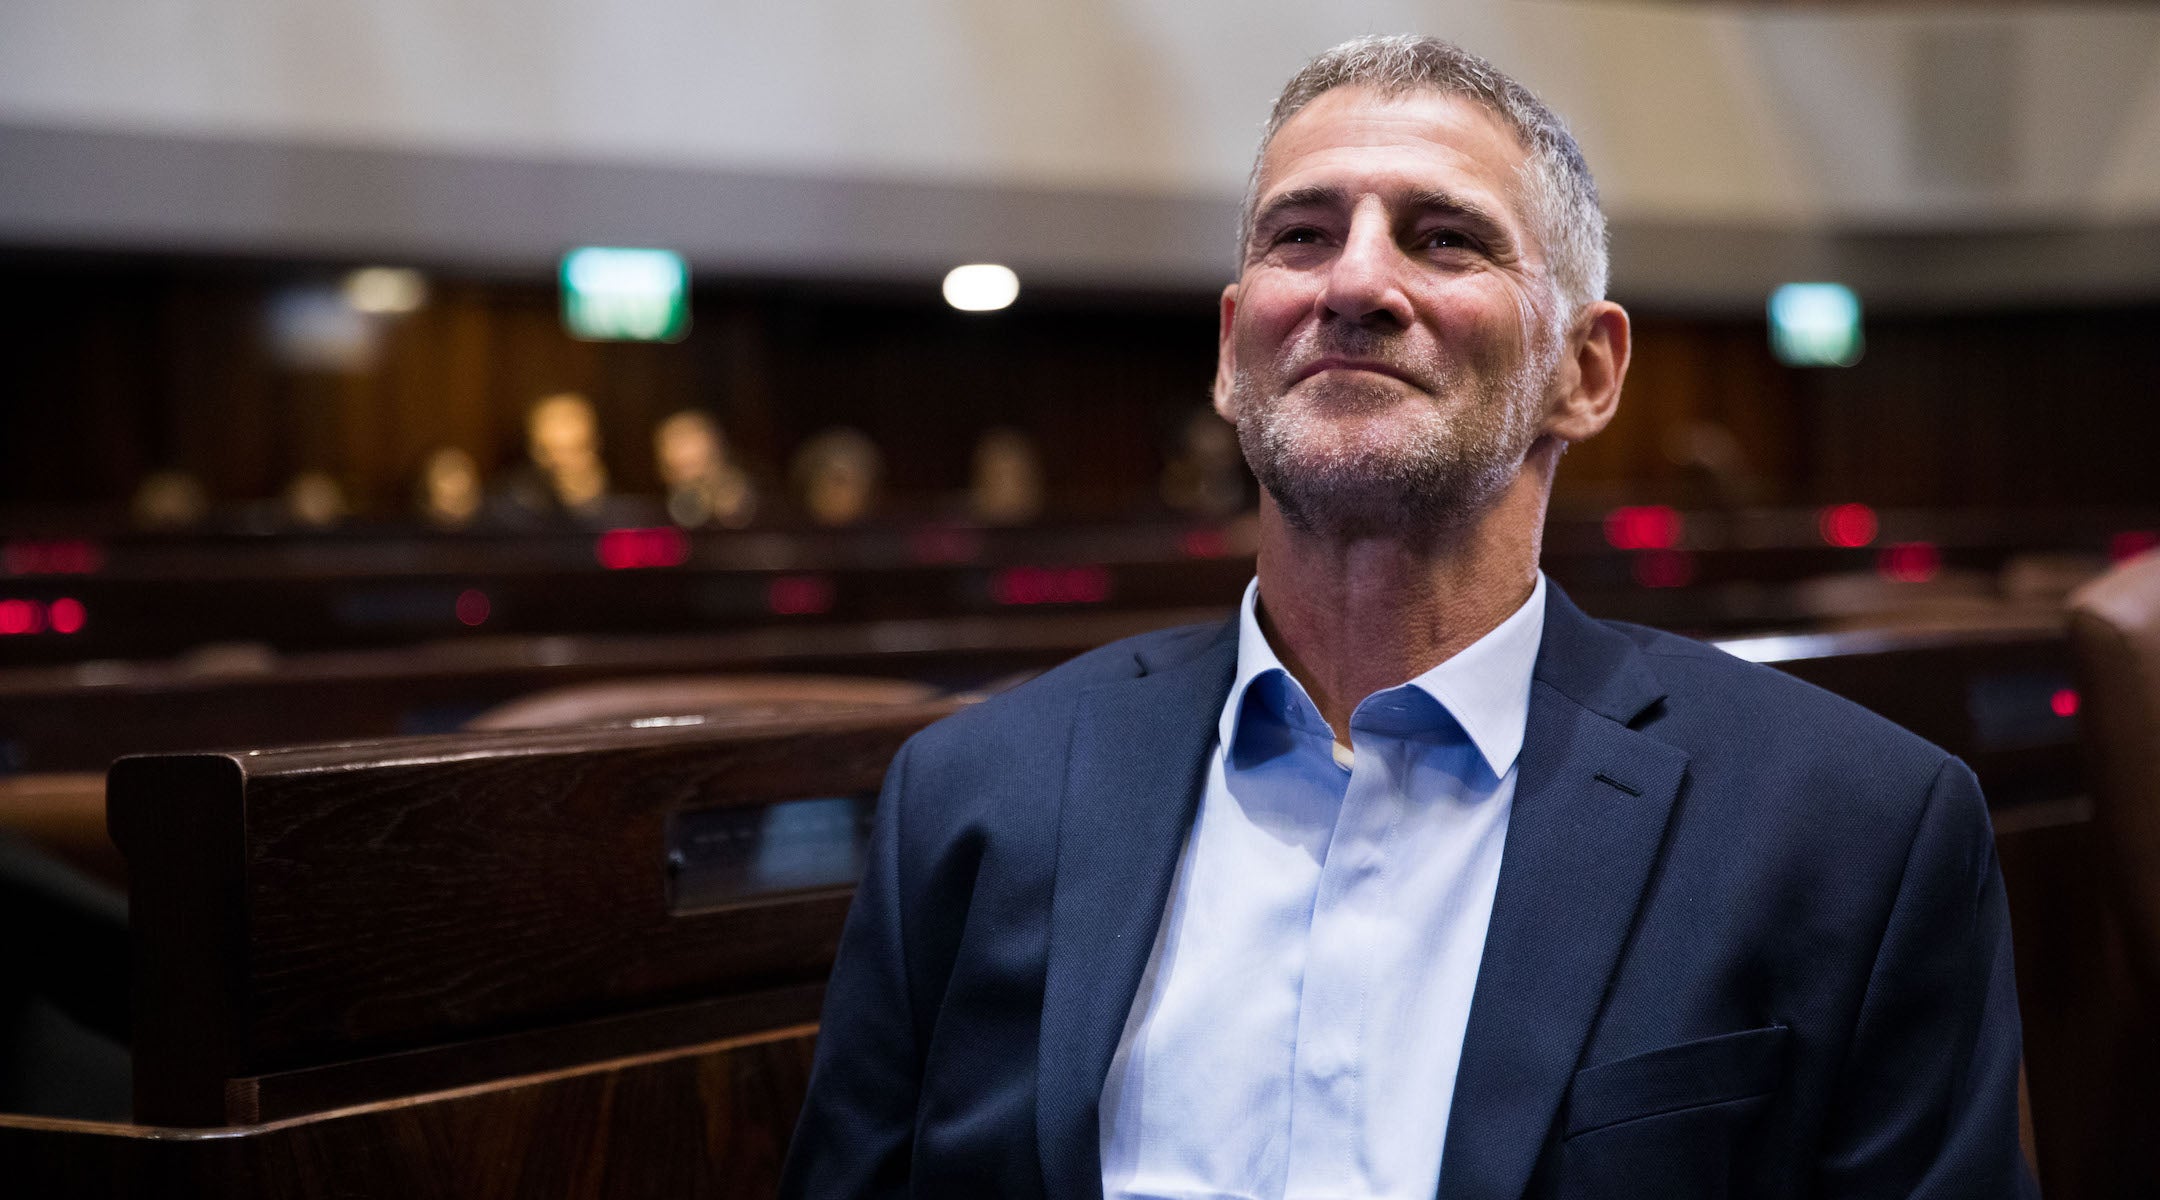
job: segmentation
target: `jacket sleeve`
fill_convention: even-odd
[[[1984,801],[1969,767],[1947,758],[1931,784],[1875,959],[1842,1074],[1821,1160],[1820,1194],[1828,1197],[1899,1196],[1920,1200],[2037,1196],[2020,1148],[2017,1101],[2021,1043],[2007,906]]]
[[[906,1195],[922,1063],[910,1000],[900,884],[900,837],[908,746],[903,748],[888,771],[875,817],[865,872],[850,908],[827,989],[808,1093],[787,1158],[780,1193],[785,1200],[832,1200]]]

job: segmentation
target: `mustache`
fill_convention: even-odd
[[[1406,381],[1429,390],[1446,374],[1430,355],[1420,352],[1402,332],[1381,331],[1355,326],[1322,326],[1314,329],[1289,348],[1283,357],[1283,378],[1296,378],[1315,363],[1330,359],[1344,359],[1356,362],[1382,364]]]

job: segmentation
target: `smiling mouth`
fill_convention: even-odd
[[[1292,382],[1293,386],[1326,372],[1335,371],[1347,371],[1379,375],[1415,386],[1414,382],[1400,369],[1386,362],[1335,357],[1326,357],[1317,360],[1300,369],[1295,375]]]

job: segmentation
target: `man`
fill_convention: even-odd
[[[1560,453],[1612,419],[1630,351],[1627,315],[1605,299],[1604,226],[1587,166],[1556,116],[1492,66],[1434,39],[1352,41],[1308,63],[1277,101],[1245,205],[1241,275],[1223,294],[1216,399],[1265,489],[1256,583],[1227,627],[1168,631],[1103,648],[923,733],[895,760],[830,989],[811,1091],[790,1162],[789,1194],[1033,1197],[2007,1196],[2023,1189],[2015,1100],[2020,1051],[2005,910],[1982,798],[1963,764],[1851,705],[1688,640],[1588,619],[1537,571],[1542,516]]]

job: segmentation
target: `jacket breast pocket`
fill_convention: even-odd
[[[1557,1183],[1560,1196],[1724,1197],[1733,1194],[1736,1172],[1749,1161],[1749,1145],[1783,1078],[1789,1030],[1776,1025],[1685,1042],[1577,1071],[1569,1091]]]

